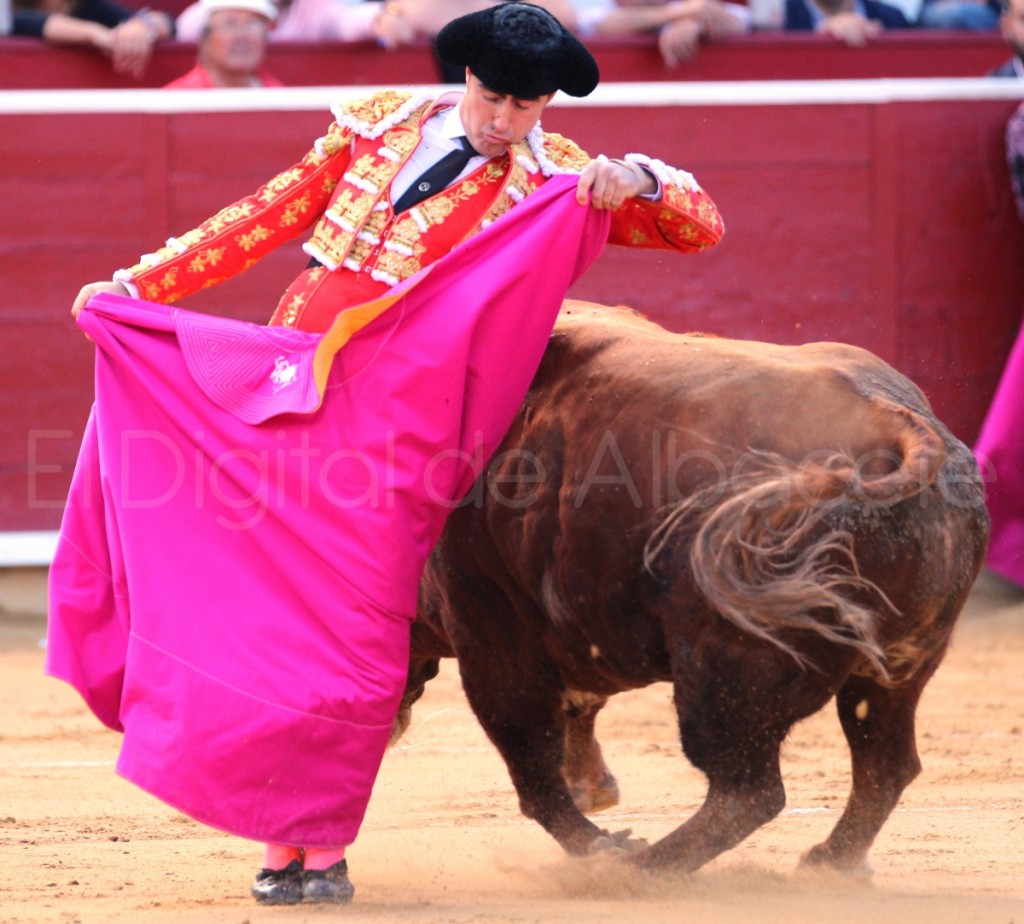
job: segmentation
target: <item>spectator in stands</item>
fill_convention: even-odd
[[[999,23],[1000,7],[998,0],[924,0],[916,24],[922,28],[937,29],[953,29],[983,31],[995,29]]]
[[[990,72],[991,77],[1024,78],[1024,0],[1003,0],[1000,28],[1004,39],[1013,53],[1012,57]],[[1019,215],[1024,221],[1024,103],[1009,118],[1006,128],[1005,141],[1012,186]]]
[[[276,0],[278,15],[269,34],[270,41],[348,41],[371,40],[377,37],[375,27],[385,5],[377,0],[367,0],[361,3],[346,3],[341,0]],[[202,2],[196,2],[185,8],[178,17],[176,24],[178,40],[195,41],[199,39],[205,16]]]
[[[277,9],[271,0],[201,0],[200,4],[205,18],[200,32],[197,64],[192,70],[166,85],[167,89],[199,89],[241,87],[280,87],[284,84],[262,67],[267,53],[268,31],[277,14]]]
[[[379,43],[386,49],[394,49],[415,42],[432,42],[440,30],[455,18],[496,6],[505,0],[386,0],[379,16],[374,25],[374,33]],[[533,4],[547,10],[568,30],[576,31],[576,19],[572,0],[533,0]],[[462,83],[465,73],[437,56],[437,62],[442,83]]]
[[[576,19],[575,29],[582,36],[611,36],[635,34],[657,34],[659,51],[668,66],[673,67],[697,54],[702,40],[713,40],[747,31],[750,27],[750,15],[746,5],[717,0],[609,0],[572,0]]]
[[[374,28],[377,38],[385,48],[395,48],[419,40],[432,40],[445,25],[457,17],[492,7],[503,0],[386,0]],[[575,17],[572,0],[537,0],[534,4],[545,9],[557,18],[566,28],[574,29]],[[451,83],[461,81],[464,75],[453,71]]]
[[[1007,158],[1010,171],[1011,183],[1019,216],[1024,222],[1024,104],[1021,104],[1010,118],[1007,124],[1005,137]]]
[[[997,68],[990,72],[989,76],[1000,77],[1024,77],[1024,0],[1004,0],[1000,21],[1000,29],[1003,37],[1013,53],[1012,57]]]
[[[110,57],[115,71],[140,79],[144,73],[157,41],[174,37],[174,21],[166,13],[148,8],[137,10],[122,6],[112,0],[14,0],[11,30],[12,35],[38,38],[57,44],[90,45]]]
[[[392,49],[418,41],[431,41],[442,27],[456,17],[492,6],[502,0],[366,0],[354,3],[341,0],[273,0],[278,8],[278,16],[269,37],[271,41],[318,41],[325,40],[348,41],[376,40],[385,48]],[[195,2],[182,11],[177,20],[177,38],[186,41],[197,40],[203,18],[201,2]],[[573,9],[571,0],[542,0],[538,5],[547,9],[568,27],[572,29]]]
[[[879,0],[786,0],[784,26],[785,30],[802,31],[813,30],[833,37],[851,46],[861,46],[885,29],[908,28],[911,24],[900,9]]]

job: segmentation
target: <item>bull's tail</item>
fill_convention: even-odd
[[[889,408],[901,413],[903,425],[887,456],[889,470],[877,475],[877,458],[858,464],[849,453],[837,452],[822,461],[799,465],[771,453],[752,453],[743,473],[722,484],[713,485],[675,505],[649,538],[645,548],[645,566],[656,577],[659,559],[671,548],[690,539],[689,559],[694,581],[711,607],[744,631],[763,638],[784,650],[806,668],[814,665],[781,634],[793,639],[793,632],[813,632],[833,642],[857,649],[881,679],[889,677],[889,666],[879,634],[879,614],[896,610],[879,587],[860,575],[852,533],[833,524],[843,524],[845,514],[873,506],[890,506],[922,492],[935,480],[946,456],[945,444],[938,432],[919,416],[898,405]]]

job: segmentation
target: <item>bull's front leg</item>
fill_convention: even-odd
[[[776,752],[774,758],[769,753],[757,758],[758,772],[745,781],[739,782],[718,774],[709,779],[708,793],[700,809],[682,825],[647,849],[630,858],[644,869],[670,869],[682,872],[693,872],[725,851],[734,847],[780,812],[785,805],[785,795]]]
[[[678,646],[674,669],[675,700],[683,749],[690,762],[708,778],[708,793],[700,809],[682,825],[631,860],[644,868],[693,871],[737,844],[776,816],[786,804],[780,766],[780,746],[794,720],[790,704],[783,705],[781,692],[793,689],[779,656],[769,652],[764,656],[739,644],[732,650],[723,643],[716,655],[709,654],[707,667],[698,668],[685,645]],[[826,691],[815,691],[811,702],[818,706],[829,697]]]
[[[607,697],[599,696],[585,697],[578,695],[570,698],[566,707],[564,777],[577,807],[584,813],[595,813],[612,807],[619,803],[619,791],[617,782],[605,762],[595,734],[596,717],[607,701]]]
[[[555,671],[534,653],[519,649],[514,652],[502,651],[502,661],[509,666],[509,677],[495,678],[494,661],[459,657],[466,696],[483,729],[502,755],[517,793],[522,814],[540,823],[570,855],[584,855],[590,851],[595,840],[609,834],[588,820],[576,805],[563,774],[565,756],[566,720],[562,705],[562,691]]]

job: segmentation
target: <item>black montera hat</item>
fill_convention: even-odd
[[[596,86],[600,77],[597,63],[583,44],[547,11],[533,4],[518,2],[502,2],[492,7],[457,18],[442,28],[435,39],[438,56],[448,64],[468,68],[489,90],[523,99],[534,99],[559,90],[576,97],[587,96]]]

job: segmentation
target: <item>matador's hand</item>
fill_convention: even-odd
[[[591,162],[581,173],[577,188],[577,200],[582,205],[587,203],[588,193],[592,207],[603,209],[616,209],[627,199],[644,194],[651,194],[657,192],[657,184],[653,177],[638,165],[622,161],[612,161],[602,157]]]
[[[74,301],[71,311],[73,319],[77,319],[88,300],[94,295],[104,293],[127,296],[130,294],[125,286],[118,282],[107,281],[103,282],[96,282],[83,286]]]

